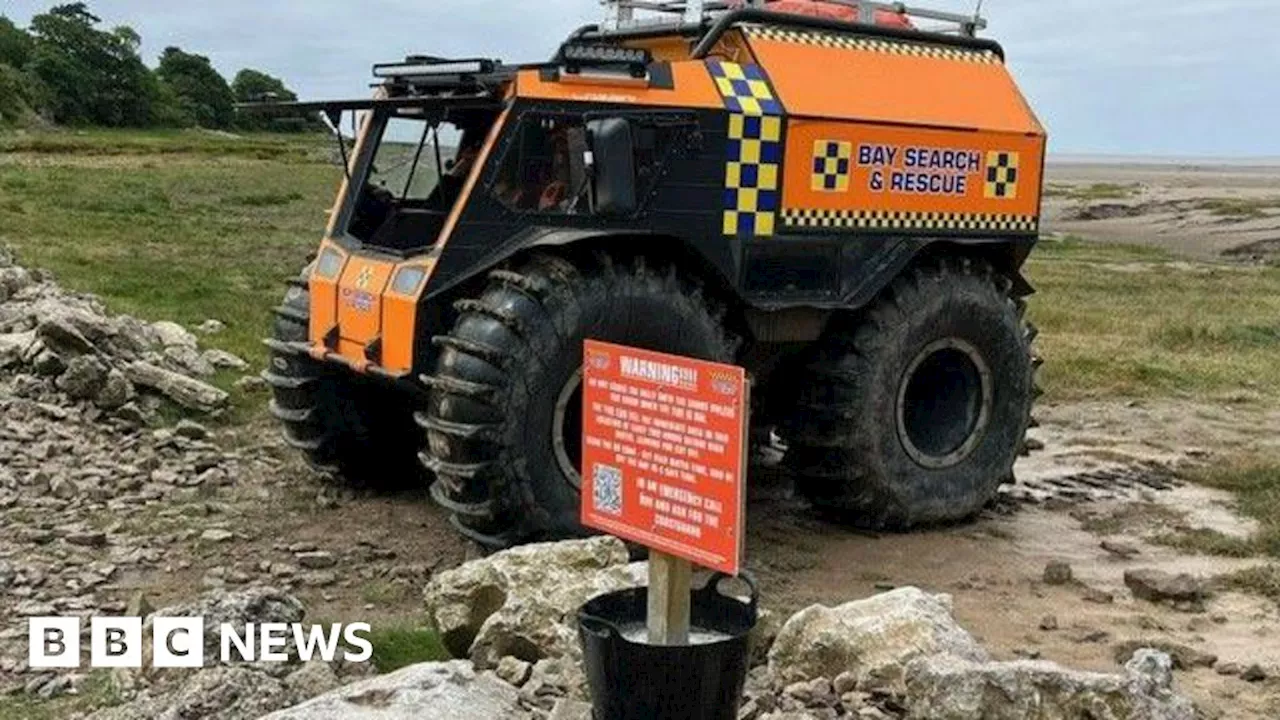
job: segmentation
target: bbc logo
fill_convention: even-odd
[[[372,645],[367,636],[372,630],[367,623],[310,627],[297,623],[247,623],[239,627],[224,622],[218,628],[221,663],[236,661],[287,662],[290,656],[285,650],[291,639],[300,659],[305,662],[315,657],[332,663],[341,648],[345,661],[368,662],[372,655]],[[154,616],[151,627],[151,665],[160,668],[199,668],[205,664],[205,622],[203,617],[170,617]],[[90,621],[90,667],[142,667],[145,639],[141,617],[92,617]],[[34,668],[78,668],[81,664],[81,619],[77,617],[31,617],[29,621],[29,667]]]
[[[142,617],[92,617],[90,624],[90,666],[95,667],[118,667],[137,668],[142,666],[143,633]],[[76,617],[31,617],[29,623],[29,666],[33,668],[78,668],[81,663],[80,619]],[[152,629],[152,659],[155,667],[202,667],[204,663],[203,619],[198,617],[156,617]]]

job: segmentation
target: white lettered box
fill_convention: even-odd
[[[33,668],[76,668],[80,666],[80,620],[76,617],[30,617],[29,622],[29,666]]]
[[[142,666],[142,654],[143,640],[142,617],[92,617],[90,627],[90,663],[92,667],[111,667],[138,668]]]

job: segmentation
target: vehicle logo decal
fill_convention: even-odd
[[[373,268],[370,266],[364,266],[357,276],[354,284],[357,289],[362,290],[367,290],[373,278]]]
[[[370,312],[374,308],[375,302],[375,297],[370,293],[358,290],[344,289],[343,294],[344,303],[349,307],[359,312]]]

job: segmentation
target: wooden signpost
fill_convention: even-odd
[[[749,389],[743,368],[588,340],[584,349],[581,519],[585,525],[649,547],[648,634],[650,644],[683,646],[689,642],[692,564],[696,564],[736,576],[740,570],[744,539],[745,486]]]

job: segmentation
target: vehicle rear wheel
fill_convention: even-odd
[[[920,263],[894,282],[862,316],[834,324],[821,341],[807,367],[808,383],[788,424],[788,463],[798,474],[797,489],[819,507],[839,511],[855,524],[876,528],[906,529],[912,526],[963,519],[979,511],[1011,476],[1014,462],[1023,452],[1035,388],[1031,342],[1035,331],[1023,322],[1025,303],[1009,294],[1013,285],[984,262],[960,257]]]
[[[310,357],[277,348],[272,350],[264,378],[272,387],[271,413],[282,423],[286,442],[301,451],[311,466],[336,475],[354,487],[389,491],[417,487],[430,479],[416,459],[420,436],[413,421],[414,402],[403,393],[373,379],[360,377],[344,369],[329,366]],[[305,274],[291,283],[283,303],[276,311],[272,339],[288,343],[308,341],[309,293]]]
[[[422,379],[432,389],[427,412],[418,415],[428,439],[422,462],[440,478],[431,492],[436,501],[453,512],[456,527],[485,546],[500,547],[528,540],[581,536],[589,533],[579,523],[582,352],[587,338],[717,361],[732,360],[734,348],[715,311],[694,283],[669,267],[651,268],[641,259],[623,262],[604,257],[578,265],[556,256],[539,254],[513,270],[495,270],[481,297],[456,303],[460,316],[449,335],[434,339],[441,351],[434,375]]]

